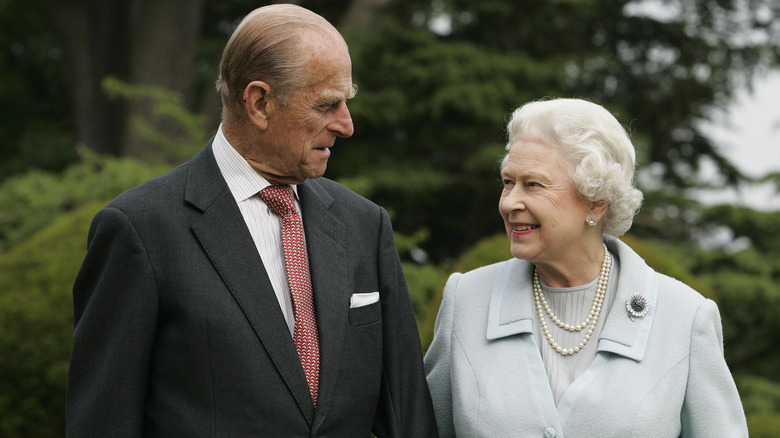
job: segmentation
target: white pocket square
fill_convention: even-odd
[[[379,291],[364,293],[355,293],[351,296],[350,301],[350,308],[354,308],[361,307],[377,302],[379,299]]]

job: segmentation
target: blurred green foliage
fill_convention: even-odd
[[[774,380],[767,378],[747,375],[736,378],[738,386],[741,390],[743,403],[746,411],[758,415],[776,415],[780,410],[780,383]]]
[[[108,76],[103,79],[101,87],[110,99],[121,99],[134,102],[147,102],[151,107],[151,117],[144,117],[138,114],[133,114],[128,122],[130,130],[142,141],[150,145],[155,152],[152,156],[145,157],[145,161],[175,162],[180,163],[191,157],[201,149],[207,140],[207,136],[203,116],[190,111],[185,107],[183,97],[179,94],[156,86],[129,84],[113,76]],[[154,121],[173,124],[178,128],[179,135],[175,137],[165,134],[155,125]]]
[[[4,206],[0,213],[0,359],[0,437],[61,437],[64,429],[65,379],[72,340],[73,318],[71,286],[86,251],[86,236],[92,216],[112,198],[124,191],[168,170],[168,166],[144,164],[136,160],[100,157],[84,150],[82,162],[72,166],[59,175],[36,170],[11,178],[0,184],[0,204]]]
[[[41,229],[58,216],[74,209],[87,202],[98,200],[109,200],[120,193],[168,170],[171,166],[146,164],[130,158],[113,158],[101,157],[85,149],[80,149],[81,161],[67,168],[64,172],[56,173],[34,170],[10,178],[0,183],[0,203],[3,207],[0,211],[0,253],[5,252],[15,244]]]
[[[86,205],[68,214],[61,215],[50,221],[47,226],[16,245],[10,251],[0,254],[0,359],[0,436],[8,438],[63,437],[65,417],[65,388],[69,357],[72,344],[72,311],[71,286],[85,252],[85,238],[91,218],[104,203],[99,202]]]

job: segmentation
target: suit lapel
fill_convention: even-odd
[[[320,379],[317,416],[321,420],[327,412],[336,384],[340,362],[345,327],[348,322],[349,288],[347,253],[344,243],[346,230],[344,225],[329,209],[333,202],[333,198],[320,185],[317,180],[308,180],[298,187],[307,246],[320,341]]]
[[[218,168],[210,144],[190,162],[185,191],[185,201],[202,211],[202,216],[192,224],[192,230],[227,287],[241,308],[295,399],[302,413],[311,424],[314,411],[304,374],[291,336],[281,336],[280,333],[288,333],[287,326],[265,269],[238,207]]]

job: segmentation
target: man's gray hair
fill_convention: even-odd
[[[323,17],[302,7],[289,4],[276,4],[255,9],[242,20],[225,46],[220,64],[216,88],[220,94],[223,105],[223,118],[229,116],[240,118],[243,111],[243,94],[247,84],[257,80],[268,83],[271,87],[273,96],[283,104],[289,94],[308,85],[311,77],[305,68],[308,59],[305,52],[306,44],[305,36],[311,36],[311,31],[319,33],[319,37],[331,37],[344,41],[336,29]]]

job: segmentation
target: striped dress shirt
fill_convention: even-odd
[[[256,194],[271,183],[254,170],[248,163],[230,144],[225,137],[220,124],[212,146],[214,155],[219,168],[237,204],[244,219],[267,272],[291,335],[294,329],[294,318],[288,281],[285,268],[281,234],[281,221]],[[300,204],[297,193],[297,186],[293,185],[296,206],[300,214]]]

